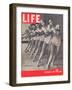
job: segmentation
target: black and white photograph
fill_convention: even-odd
[[[22,22],[21,29],[21,54],[22,66],[22,70],[48,70],[52,69],[57,68],[63,69],[63,15],[61,14],[40,14],[41,18],[40,23],[30,24],[23,24]]]

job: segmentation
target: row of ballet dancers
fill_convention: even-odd
[[[35,66],[39,67],[40,65],[41,60],[43,57],[45,50],[46,45],[47,47],[47,53],[45,54],[48,54],[46,58],[47,60],[47,62],[45,66],[48,70],[50,67],[54,67],[54,63],[56,59],[57,54],[58,55],[61,44],[60,29],[60,28],[59,24],[58,24],[54,26],[52,21],[51,18],[48,22],[48,25],[45,25],[44,21],[42,19],[41,21],[38,25],[38,23],[29,25],[28,29],[26,31],[22,36],[22,38],[28,38],[29,39],[28,44],[25,50],[25,53],[29,53],[30,57],[32,60],[32,62],[35,62],[36,61],[37,65]],[[37,59],[36,58],[36,56],[38,56]],[[41,48],[41,50],[39,49]],[[40,50],[40,53],[39,51]]]

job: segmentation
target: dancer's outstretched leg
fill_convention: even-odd
[[[36,40],[35,43],[35,45],[30,55],[31,58],[37,46],[38,40]]]
[[[37,62],[37,66],[39,67],[39,63],[43,55],[46,43],[44,41],[42,48],[39,58]]]
[[[31,61],[34,61],[37,54],[40,47],[41,41],[39,41],[38,44],[38,46],[34,55],[33,56],[33,60]]]

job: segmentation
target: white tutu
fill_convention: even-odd
[[[51,36],[47,36],[46,38],[45,36],[44,42],[48,44],[50,42]]]

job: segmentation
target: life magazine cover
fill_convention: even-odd
[[[43,76],[48,76],[63,75],[63,15],[61,14],[52,14],[36,13],[28,13],[22,12],[21,15],[21,77],[26,77]]]

